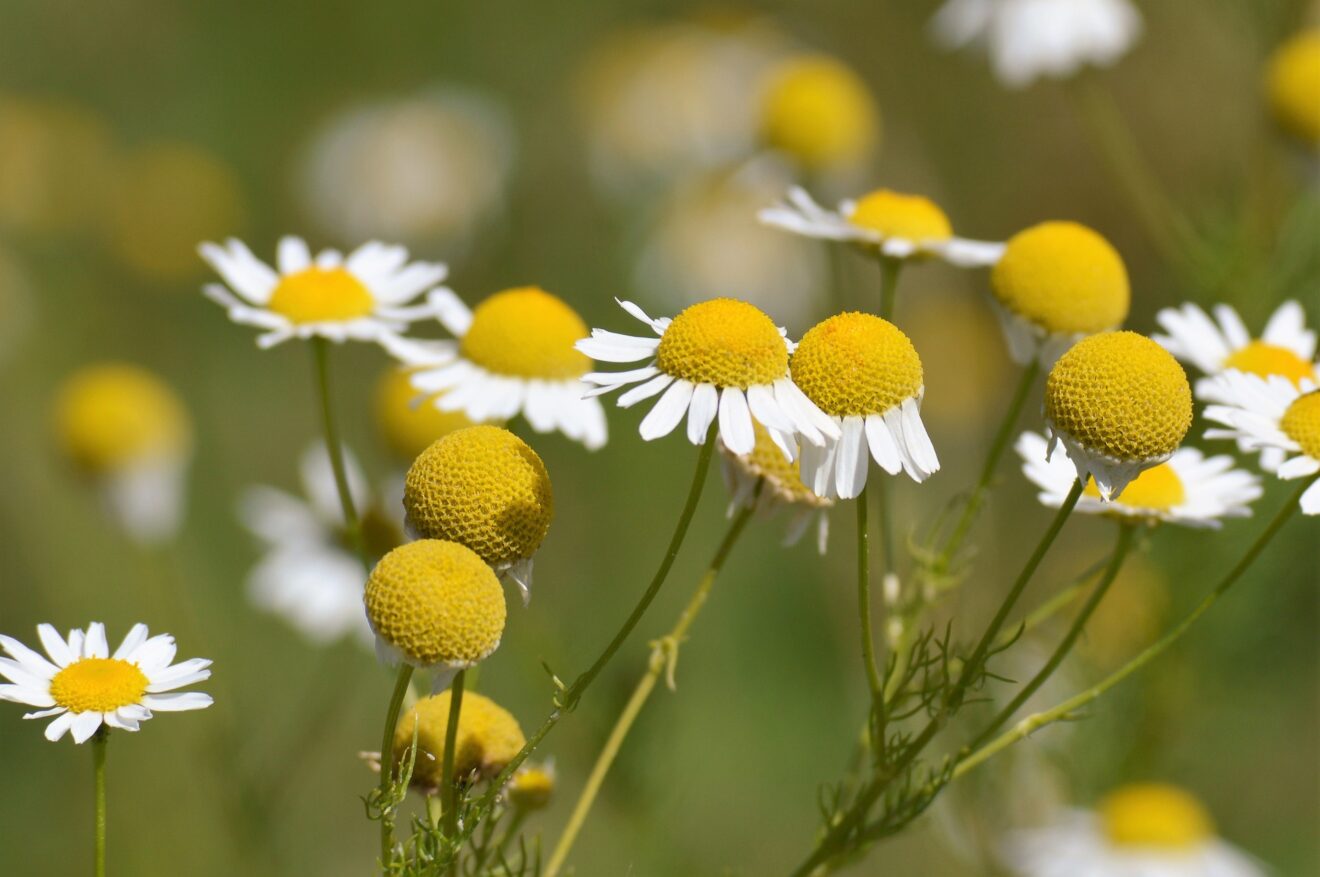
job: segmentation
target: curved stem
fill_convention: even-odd
[[[862,655],[872,698],[873,708],[881,708],[884,702],[884,685],[876,660],[871,617],[872,613],[870,593],[868,512],[867,491],[865,487],[855,500],[857,512],[857,582],[858,610],[860,622]]]
[[[333,410],[329,364],[329,343],[325,338],[317,337],[311,340],[317,376],[317,388],[321,403],[324,437],[342,509],[347,539],[362,561],[364,566],[369,569],[371,565],[362,536],[360,523],[348,482],[342,446],[338,433]]]
[[[94,834],[94,877],[105,877],[106,871],[106,781],[105,770],[107,743],[109,734],[107,728],[103,726],[92,736],[92,748],[94,771],[94,807],[95,811]]]
[[[446,728],[444,755],[442,763],[443,833],[446,838],[455,838],[457,834],[457,820],[458,794],[454,776],[458,731],[465,684],[465,670],[459,670],[455,675],[451,684],[451,696]],[[457,873],[460,847],[456,847],[448,870],[451,875]]]
[[[400,710],[414,671],[413,666],[405,662],[400,666],[388,708],[381,743],[381,776],[379,786],[382,804],[380,837],[382,866],[387,872],[393,860],[393,849],[394,805],[387,802],[394,775],[393,740]]]

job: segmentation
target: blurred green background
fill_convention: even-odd
[[[1065,86],[1002,91],[980,57],[936,50],[924,30],[935,3],[766,3],[733,8],[663,2],[289,3],[45,0],[0,8],[0,548],[0,630],[30,641],[39,621],[65,629],[99,618],[117,640],[135,620],[177,635],[182,655],[214,658],[213,710],[150,722],[141,735],[116,734],[110,748],[110,855],[113,874],[367,874],[377,841],[358,800],[374,782],[354,753],[376,747],[390,676],[352,643],[318,651],[244,601],[243,578],[260,555],[234,517],[235,495],[252,482],[297,489],[296,458],[318,430],[308,349],[294,342],[264,353],[198,291],[210,278],[193,247],[234,233],[269,258],[281,233],[304,233],[316,245],[352,246],[368,235],[408,241],[417,257],[450,260],[452,287],[470,303],[509,285],[537,283],[566,298],[592,325],[631,330],[612,297],[635,298],[653,313],[673,313],[694,291],[674,261],[695,245],[695,275],[758,285],[758,300],[797,337],[833,305],[873,300],[875,268],[849,253],[830,282],[822,248],[703,221],[659,244],[685,193],[718,187],[730,165],[630,172],[601,159],[598,95],[624,73],[603,52],[636,60],[643,50],[618,35],[699,30],[713,40],[751,40],[758,52],[826,51],[854,67],[873,91],[884,120],[884,146],[849,178],[817,180],[825,198],[880,185],[930,194],[966,236],[998,240],[1041,218],[1073,218],[1098,228],[1123,252],[1134,282],[1133,328],[1150,332],[1154,310],[1186,300],[1234,302],[1255,329],[1285,296],[1298,297],[1320,321],[1320,199],[1304,162],[1273,134],[1260,101],[1260,69],[1269,50],[1306,20],[1308,3],[1276,0],[1174,0],[1143,4],[1147,32],[1132,54],[1103,76],[1171,197],[1193,217],[1211,255],[1192,269],[1172,270],[1159,258],[1102,162]],[[658,692],[630,738],[573,857],[580,874],[778,874],[806,853],[816,828],[816,788],[842,773],[864,712],[852,579],[852,514],[837,509],[830,555],[779,547],[784,520],[758,520],[735,553],[678,664],[678,693]],[[1225,835],[1283,874],[1320,874],[1320,664],[1316,520],[1295,521],[1237,591],[1168,657],[1097,704],[1091,720],[1043,732],[956,789],[904,837],[875,852],[857,873],[948,876],[995,873],[987,855],[1002,830],[1040,821],[1052,801],[1084,804],[1126,779],[1170,780],[1204,799]],[[649,580],[679,509],[695,451],[678,437],[642,444],[635,411],[610,410],[611,443],[598,453],[515,426],[544,457],[555,485],[557,519],[537,559],[535,599],[527,610],[513,602],[502,647],[481,669],[479,686],[533,729],[550,706],[542,658],[563,677],[575,674],[596,654]],[[184,532],[168,549],[141,550],[123,536],[59,456],[49,427],[53,393],[70,371],[105,358],[135,362],[157,371],[183,396],[197,433]],[[931,264],[906,272],[897,316],[927,363],[927,421],[945,469],[925,486],[896,486],[904,530],[918,530],[973,479],[1014,377],[984,297],[985,275]],[[12,875],[80,873],[90,860],[91,754],[64,741],[53,746],[9,704],[0,714],[0,871]],[[1079,686],[1135,651],[1201,595],[1261,526],[1238,521],[1221,533],[1160,531],[1064,674]],[[646,657],[646,640],[669,627],[723,531],[724,487],[712,476],[697,522],[667,588],[624,653],[547,743],[560,775],[557,800],[531,823],[552,841]],[[390,195],[358,211],[373,190],[372,161],[415,160],[432,136],[391,115],[407,149],[360,141],[386,124],[371,109],[432,97],[480,107],[441,204],[395,216],[426,177],[381,182]],[[1049,518],[1010,460],[977,536],[978,570],[947,609],[968,638]],[[376,482],[402,470],[381,442],[370,400],[387,358],[372,346],[335,349],[336,395],[348,440]],[[1074,520],[1027,600],[1031,604],[1107,550],[1105,521]],[[653,106],[654,123],[703,99],[681,67],[658,79],[673,92]],[[260,817],[237,779],[255,773],[280,788],[272,814]],[[367,126],[331,148],[328,131],[357,108]],[[1270,481],[1259,510],[1271,514],[1289,489]],[[777,168],[741,218],[782,189]]]

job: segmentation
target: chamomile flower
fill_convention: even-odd
[[[1317,343],[1316,333],[1306,327],[1305,312],[1297,301],[1288,301],[1279,306],[1271,316],[1259,338],[1253,338],[1236,311],[1224,303],[1213,308],[1214,319],[1198,306],[1188,303],[1178,308],[1167,308],[1157,312],[1156,319],[1168,334],[1151,336],[1180,360],[1191,363],[1209,377],[1233,369],[1267,378],[1272,375],[1282,376],[1298,386],[1303,380],[1320,381],[1320,364],[1314,361]],[[1197,397],[1215,401],[1205,393],[1213,393],[1215,382],[1205,378],[1196,384]]]
[[[804,188],[794,187],[788,191],[785,202],[758,212],[758,217],[765,224],[808,237],[850,243],[889,258],[902,259],[936,257],[956,266],[972,268],[995,264],[1003,254],[1004,244],[954,237],[950,220],[936,204],[923,196],[903,194],[886,189],[875,190],[855,200],[843,200],[836,210],[829,210],[816,203]]]
[[[206,296],[226,308],[232,321],[264,330],[257,340],[258,346],[268,348],[292,338],[322,337],[337,342],[353,340],[377,342],[407,329],[412,322],[437,315],[435,304],[407,304],[443,281],[448,269],[442,264],[422,262],[409,263],[406,248],[374,242],[365,243],[346,257],[330,248],[313,257],[305,241],[289,235],[278,243],[277,270],[258,260],[243,242],[231,238],[224,247],[208,242],[198,248],[202,256],[222,277],[227,285],[209,284],[203,288]]]
[[[1265,871],[1256,862],[1216,836],[1213,823],[1202,804],[1184,790],[1163,784],[1147,783],[1123,786],[1103,798],[1096,811],[1069,811],[1053,825],[1014,834],[1006,845],[1005,859],[1020,877],[1060,877],[1085,874],[1089,877],[1264,877]]]
[[[537,287],[520,287],[497,292],[471,310],[447,287],[435,291],[428,298],[440,321],[457,341],[423,341],[393,337],[385,340],[385,348],[414,371],[411,384],[420,392],[434,397],[428,402],[443,412],[461,412],[474,422],[505,421],[521,414],[537,433],[558,431],[594,450],[604,445],[608,434],[601,403],[584,397],[583,376],[591,370],[591,360],[573,347],[589,330],[575,311],[557,297]]]
[[[754,423],[761,423],[789,460],[795,457],[797,435],[819,446],[838,435],[837,427],[793,384],[788,367],[792,347],[783,328],[777,328],[767,315],[748,303],[724,297],[691,305],[673,318],[652,319],[636,304],[620,301],[621,308],[650,327],[656,337],[637,337],[593,328],[591,338],[578,342],[577,348],[598,362],[623,363],[651,360],[646,366],[626,371],[591,373],[584,377],[595,396],[632,384],[638,384],[620,396],[617,403],[623,408],[664,393],[638,427],[647,442],[669,434],[686,418],[688,439],[694,444],[703,444],[710,426],[718,419],[718,436],[733,454],[750,454],[755,446]]]
[[[817,549],[822,554],[826,552],[829,528],[828,513],[835,500],[816,494],[801,479],[800,461],[788,461],[762,425],[754,424],[756,443],[752,452],[744,455],[733,454],[721,443],[723,476],[731,495],[729,511],[731,517],[739,507],[749,506],[767,513],[788,507],[791,515],[783,545],[795,545],[814,521],[817,528]]]
[[[996,77],[1008,88],[1022,88],[1043,77],[1068,78],[1087,66],[1108,66],[1124,55],[1141,35],[1142,18],[1130,0],[948,0],[934,16],[930,28],[937,41],[952,50],[974,45],[986,50]]]
[[[1084,481],[1093,478],[1102,501],[1114,501],[1141,472],[1170,460],[1191,425],[1193,396],[1185,374],[1176,360],[1157,343],[1134,332],[1122,331],[1095,335],[1078,342],[1057,360],[1046,380],[1044,410],[1049,438],[1047,458],[1061,442],[1076,471],[1076,477]]]
[[[1206,437],[1235,439],[1246,450],[1272,450],[1280,455],[1275,475],[1286,480],[1310,477],[1320,473],[1320,391],[1316,383],[1306,380],[1300,387],[1279,376],[1264,377],[1231,371],[1216,378],[1215,396],[1223,403],[1206,407],[1205,417],[1228,428],[1207,430]],[[1302,494],[1300,505],[1306,515],[1320,515],[1320,480]]]
[[[924,387],[922,363],[908,337],[890,322],[870,314],[850,312],[831,317],[807,331],[792,358],[793,379],[809,399],[836,423],[842,438],[821,448],[803,447],[802,478],[818,495],[848,499],[858,496],[865,486],[871,458],[891,475],[903,471],[919,483],[939,469],[939,461],[919,413]]]
[[[540,764],[526,763],[516,771],[505,790],[505,796],[508,803],[516,809],[525,812],[543,809],[548,805],[554,793],[556,782],[556,771],[554,762],[552,758]]]
[[[1190,527],[1219,528],[1224,519],[1251,516],[1250,504],[1262,495],[1259,476],[1234,467],[1234,459],[1226,455],[1206,457],[1198,450],[1182,446],[1165,462],[1143,471],[1128,485],[1119,498],[1104,503],[1095,484],[1088,483],[1076,507],[1079,512],[1105,514],[1155,523],[1168,522]],[[1037,497],[1046,506],[1057,508],[1062,505],[1076,478],[1076,468],[1065,456],[1047,454],[1048,443],[1044,436],[1027,431],[1019,437],[1015,447],[1023,462],[1023,473],[1041,490]]]
[[[495,776],[519,753],[526,741],[518,722],[509,712],[487,697],[475,692],[468,692],[463,695],[459,711],[453,774],[456,782],[464,783]],[[393,754],[395,765],[401,764],[416,739],[416,750],[410,784],[426,793],[434,795],[441,787],[447,730],[452,695],[449,690],[421,699],[399,719],[394,733]]]
[[[825,55],[793,55],[773,66],[766,75],[766,85],[760,100],[760,138],[769,146],[792,158],[801,168],[816,172],[857,166],[873,153],[880,140],[880,115],[871,92],[856,72],[835,58]]]
[[[0,685],[0,699],[39,708],[23,717],[27,719],[55,718],[45,728],[45,737],[55,743],[68,731],[79,745],[92,737],[102,726],[127,731],[138,731],[141,722],[153,717],[153,713],[203,709],[213,703],[209,694],[175,690],[210,678],[210,660],[196,658],[173,664],[176,648],[173,637],[165,633],[150,638],[146,624],[135,624],[114,654],[110,652],[103,623],[93,621],[85,631],[74,628],[65,639],[49,624],[40,624],[37,629],[46,657],[14,639],[0,634],[0,645],[10,657],[0,657],[0,674],[13,684]]]
[[[1129,313],[1130,286],[1126,268],[1120,255],[1100,234],[1076,222],[1047,221],[1013,235],[990,274],[994,304],[1014,362],[1025,365],[1035,360],[1047,365],[1083,336],[1120,328]]]
[[[1266,80],[1266,89],[1270,107],[1279,126],[1301,144],[1313,150],[1320,150],[1320,27],[1313,27],[1291,38],[1275,51],[1269,61]]]

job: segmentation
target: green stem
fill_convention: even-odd
[[[902,266],[901,260],[891,257],[881,255],[879,259],[881,277],[879,316],[886,320],[892,320],[895,304],[898,279]]]
[[[447,720],[441,778],[443,799],[443,833],[446,838],[457,838],[457,824],[458,792],[454,774],[459,723],[465,684],[465,670],[459,670],[454,677],[450,689],[451,695]],[[457,874],[459,848],[456,847],[454,856],[450,864],[450,874]]]
[[[1058,593],[1027,614],[1016,626],[1007,628],[1001,633],[995,645],[997,649],[1007,648],[1017,638],[1037,628],[1069,605],[1080,596],[1088,584],[1108,566],[1109,557],[1105,557],[1092,565],[1076,577]]]
[[[339,437],[333,410],[329,361],[329,343],[325,338],[317,337],[311,340],[317,378],[317,388],[321,403],[324,437],[341,505],[347,539],[364,564],[368,570],[372,565],[363,540],[360,523],[348,482],[341,441]]]
[[[381,824],[380,835],[382,868],[387,872],[393,860],[394,836],[394,806],[389,800],[394,773],[393,743],[400,710],[414,671],[412,664],[402,662],[400,666],[388,708],[381,742],[381,774],[379,786],[381,801]]]
[[[883,706],[884,683],[877,665],[872,628],[872,611],[870,593],[868,513],[867,491],[865,486],[855,500],[857,514],[857,593],[861,635],[862,655],[872,697],[872,708],[877,709]],[[872,740],[873,747],[878,741]]]
[[[109,735],[107,727],[103,726],[93,735],[92,746],[94,773],[95,818],[94,827],[95,846],[94,859],[94,877],[105,877],[106,871],[106,781],[105,770],[107,743]]]

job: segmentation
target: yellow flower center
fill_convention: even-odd
[[[1094,333],[1116,328],[1127,318],[1130,302],[1130,286],[1125,266],[1117,251],[1101,236],[1087,227],[1071,222],[1046,222],[1020,232],[1008,241],[1004,255],[991,272],[991,288],[999,302],[1010,311],[1052,333]]]
[[[267,303],[269,309],[284,316],[294,323],[331,322],[345,322],[370,315],[375,308],[375,301],[367,287],[345,268],[339,267],[327,269],[313,267],[282,277]]]
[[[804,56],[788,60],[773,70],[761,105],[761,129],[764,140],[772,147],[786,152],[808,168],[814,169],[855,163],[866,156],[879,140],[880,121],[878,112],[866,86],[852,70],[832,58],[821,56]]]
[[[1270,104],[1277,121],[1288,133],[1313,147],[1320,147],[1320,28],[1313,28],[1294,37],[1277,50],[1270,61],[1266,84]]]
[[[657,366],[666,373],[694,383],[706,383],[721,387],[745,388],[759,384],[770,384],[786,375],[788,370],[788,351],[786,343],[769,317],[752,305],[734,299],[718,298],[690,306],[676,316],[662,336],[657,351]]]
[[[539,767],[531,767],[519,771],[511,780],[507,792],[510,803],[516,808],[524,811],[541,809],[547,806],[553,794],[555,783],[554,775],[550,770]]]
[[[405,477],[404,505],[409,523],[421,537],[449,540],[467,546],[489,564],[500,565],[531,557],[546,535],[553,516],[553,498],[550,479],[541,459],[525,442],[505,429],[491,426],[474,426],[451,433],[433,444],[417,457]]]
[[[411,461],[436,440],[456,430],[475,425],[462,411],[447,412],[438,410],[431,398],[417,402],[422,393],[412,386],[410,379],[411,370],[406,368],[390,368],[382,377],[377,386],[375,404],[378,425],[389,448],[403,460]]]
[[[1141,472],[1123,491],[1120,500],[1123,505],[1128,507],[1161,511],[1167,511],[1182,504],[1186,496],[1182,480],[1168,463],[1163,463]],[[1095,498],[1100,498],[1100,493],[1094,481],[1088,481],[1083,494]]]
[[[1143,847],[1180,851],[1200,845],[1215,836],[1212,821],[1202,805],[1193,797],[1175,787],[1159,784],[1137,784],[1120,788],[1106,797],[1100,804],[1099,815],[1105,836],[1114,845],[1126,847]]]
[[[1303,453],[1314,459],[1320,459],[1320,391],[1313,391],[1296,399],[1285,412],[1280,422],[1281,429],[1290,438],[1299,444]]]
[[[801,481],[800,460],[790,463],[760,423],[753,420],[755,443],[751,453],[741,456],[727,454],[734,464],[753,477],[763,479],[766,483],[765,489],[772,490],[776,498],[784,502],[808,505],[814,507],[827,507],[833,505],[833,501],[817,495]]]
[[[375,633],[413,662],[424,667],[434,665],[469,666],[487,657],[499,644],[506,618],[506,607],[503,591],[494,571],[472,551],[455,543],[432,539],[421,539],[393,549],[380,560],[368,576],[364,596],[367,616]]]
[[[886,320],[866,313],[850,312],[831,317],[813,327],[803,337],[792,359],[792,377],[804,393],[825,413],[834,416],[861,416],[883,413],[920,394],[923,386],[923,367],[915,348],[904,333]]]
[[[886,189],[880,189],[867,194],[856,202],[848,218],[855,225],[876,231],[887,237],[901,238],[917,242],[932,242],[948,240],[952,235],[952,226],[946,215],[934,202],[923,196],[902,194]]]
[[[1258,340],[1253,340],[1244,347],[1236,351],[1223,361],[1223,367],[1227,369],[1235,369],[1265,378],[1276,375],[1289,379],[1295,386],[1299,386],[1303,378],[1315,379],[1316,375],[1316,367],[1289,349]]]
[[[467,692],[462,699],[459,713],[454,762],[454,777],[457,782],[493,776],[505,767],[527,742],[518,723],[509,712],[478,692]],[[417,746],[411,784],[425,790],[437,789],[441,786],[451,692],[445,692],[421,699],[400,718],[395,730],[393,748],[395,764],[401,763],[416,734]]]
[[[460,342],[461,353],[467,359],[493,373],[522,377],[559,380],[579,377],[591,369],[591,360],[574,348],[574,343],[588,336],[589,329],[576,312],[557,297],[537,287],[520,287],[493,294],[475,308],[471,326]]]
[[[135,366],[120,364],[104,364],[85,368],[68,379],[59,392],[55,407],[55,429],[61,445],[76,465],[94,475],[105,474],[154,456],[182,453],[192,441],[187,412],[174,392],[153,374]]]
[[[74,713],[91,712],[110,712],[122,707],[139,702],[146,692],[149,681],[137,665],[119,659],[85,658],[70,664],[55,675],[50,682],[50,694],[57,704]]]
[[[1192,416],[1192,394],[1184,372],[1175,359],[1157,343],[1133,332],[1123,331],[1090,336],[1077,343],[1058,360],[1047,378],[1045,394],[1045,414],[1055,426],[1089,449],[1118,460],[1136,462],[1165,459],[1176,449],[1190,427]]]

